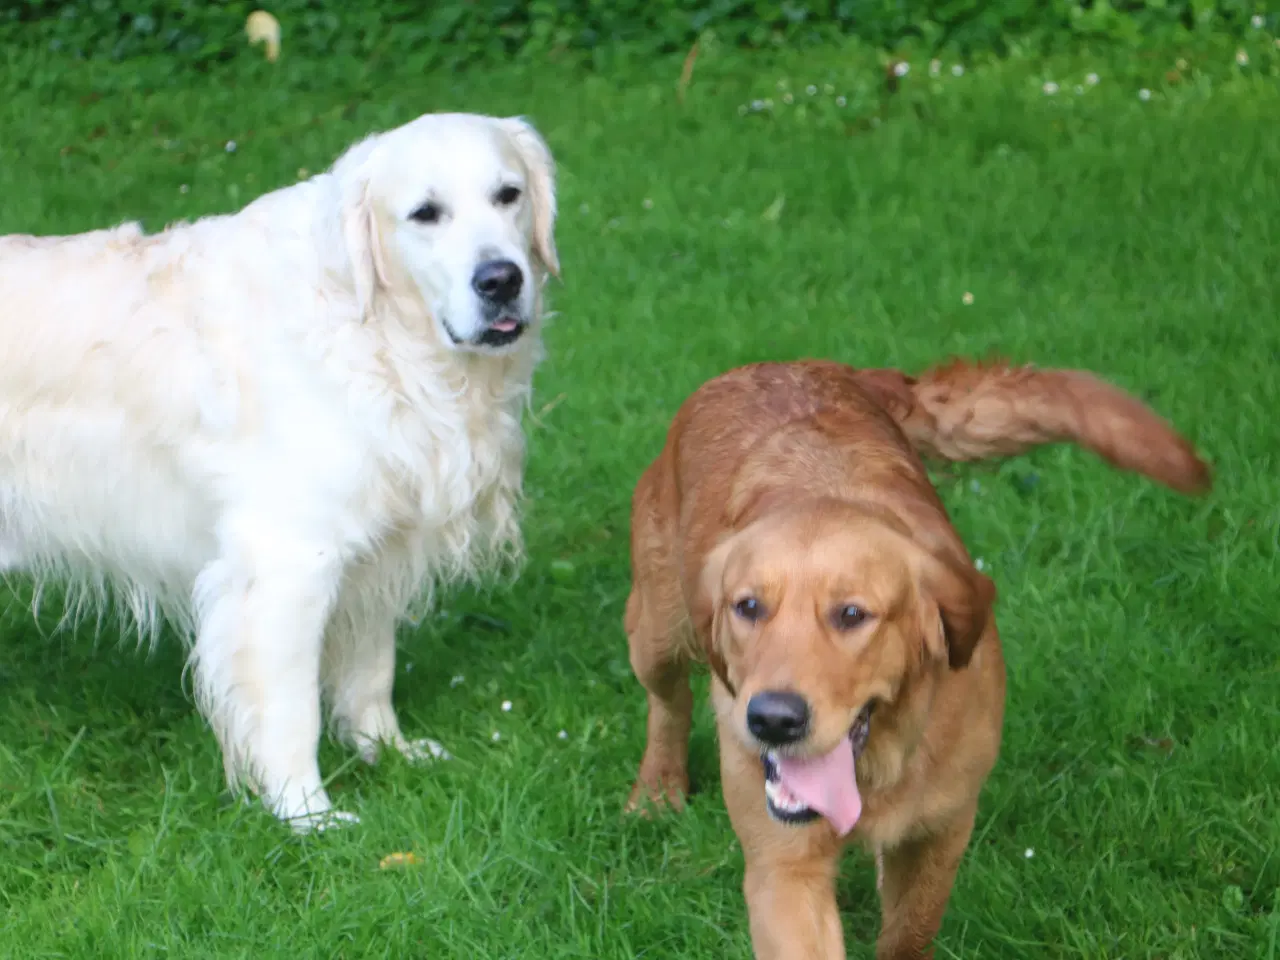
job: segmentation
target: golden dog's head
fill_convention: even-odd
[[[853,768],[874,727],[873,707],[897,703],[906,683],[934,664],[963,669],[987,625],[994,596],[994,583],[966,561],[944,558],[885,511],[831,500],[816,500],[774,510],[720,543],[706,559],[692,613],[712,665],[734,697],[731,724],[744,744],[761,753],[766,775],[766,798],[771,815],[786,822],[806,822],[825,815],[841,834],[850,830],[862,811]]]

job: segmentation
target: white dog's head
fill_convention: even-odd
[[[559,267],[554,243],[555,199],[554,162],[545,141],[530,124],[519,118],[498,118],[467,114],[428,114],[394,130],[373,136],[351,148],[332,168],[342,197],[342,226],[362,316],[369,316],[379,295],[420,297],[445,345],[454,349],[499,353],[518,341],[538,318],[539,291],[548,274],[558,275]]]

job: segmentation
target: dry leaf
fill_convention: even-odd
[[[393,867],[411,866],[421,863],[420,859],[412,852],[395,852],[388,855],[381,859],[378,868],[384,870]]]
[[[263,10],[255,10],[247,17],[245,29],[250,45],[264,43],[266,48],[266,59],[271,62],[275,62],[279,56],[281,31],[279,23],[275,17]]]

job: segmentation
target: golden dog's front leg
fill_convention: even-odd
[[[754,954],[757,960],[845,960],[844,938],[835,895],[835,874],[842,845],[825,820],[803,825],[785,825],[771,818],[766,806],[763,772],[759,756],[745,749],[727,726],[726,712],[717,708],[719,722],[722,787],[733,827],[743,848],[746,864],[744,886]]]
[[[906,842],[893,849],[884,851],[882,893],[882,930],[877,945],[876,960],[930,960],[933,956],[933,941],[941,925],[957,872],[972,833],[976,808],[970,807],[955,819],[949,827],[926,838]]]

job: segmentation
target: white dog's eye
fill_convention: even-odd
[[[497,205],[506,207],[514,205],[521,197],[521,191],[518,187],[511,185],[506,185],[499,189],[495,195],[494,200]]]
[[[427,201],[413,211],[409,216],[410,219],[418,223],[425,224],[435,224],[443,217],[443,210],[439,204],[432,201]]]

